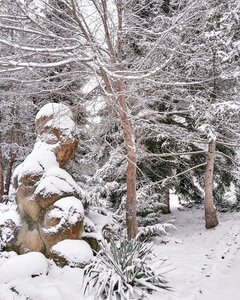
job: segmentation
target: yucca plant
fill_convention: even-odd
[[[85,292],[94,293],[97,299],[121,300],[142,299],[153,291],[158,291],[162,289],[170,290],[165,279],[154,271],[151,266],[150,263],[152,256],[152,244],[135,240],[122,240],[118,242],[113,241],[108,244],[101,245],[101,250],[88,266],[86,267],[84,272],[85,276],[84,282],[85,288]]]

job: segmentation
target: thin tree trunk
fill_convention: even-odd
[[[136,237],[138,231],[137,218],[137,209],[136,182],[137,158],[135,146],[134,135],[134,131],[129,117],[125,92],[125,84],[122,80],[116,81],[117,98],[117,102],[118,110],[121,122],[123,129],[123,134],[127,155],[128,164],[127,169],[126,175],[127,179],[127,190],[126,213],[126,221],[128,238],[132,239]],[[119,71],[123,71],[122,57],[123,59],[123,12],[124,4],[122,0],[117,1],[118,28],[116,54],[116,60],[118,63],[118,67]]]
[[[162,212],[163,214],[167,214],[171,213],[170,206],[170,190],[167,186],[166,189],[165,187],[163,191],[164,203],[163,201],[164,206],[162,208]]]
[[[128,165],[126,174],[127,180],[127,192],[126,211],[126,215],[127,233],[129,239],[135,238],[138,231],[137,219],[136,210],[137,212],[136,195],[136,169],[137,159],[135,147],[133,130],[131,122],[127,113],[127,109],[126,98],[125,94],[124,85],[122,81],[118,81],[116,86],[118,93],[118,98],[117,96],[118,104],[118,110],[121,122],[123,129],[124,140],[127,154]]]
[[[213,204],[213,176],[215,159],[216,143],[215,141],[210,141],[208,147],[208,156],[206,169],[205,178],[205,198],[204,202],[205,216],[205,227],[208,229],[216,227],[218,225],[218,221],[216,213],[216,210]]]
[[[125,82],[122,80],[115,81],[110,78],[102,66],[99,68],[99,73],[103,80],[104,84],[104,89],[111,97],[117,108],[123,130],[123,135],[127,156],[128,163],[126,175],[127,179],[127,190],[126,213],[126,221],[128,238],[131,239],[135,237],[138,231],[136,212],[136,164],[137,160],[134,142],[133,128],[127,112],[127,107],[125,91]],[[101,0],[101,6],[102,8],[101,17],[105,35],[107,49],[110,55],[110,65],[115,66],[117,71],[123,71],[122,56],[123,58],[123,14],[125,2],[121,0],[116,1],[117,15],[117,39],[115,47],[110,34],[111,29],[109,26],[109,17],[107,7],[107,0]],[[78,24],[81,31],[86,40],[92,44],[93,51],[101,55],[101,51],[100,48],[96,48],[97,42],[95,43],[94,37],[91,32],[85,21],[78,17],[76,6],[76,0],[71,0],[75,20]]]

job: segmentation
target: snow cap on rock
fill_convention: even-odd
[[[44,228],[44,232],[49,233],[55,233],[61,230],[63,230],[64,226],[74,225],[83,220],[84,216],[84,209],[82,204],[80,200],[72,196],[68,197],[66,197],[61,199],[57,201],[53,204],[53,208],[46,214],[46,222],[47,220],[56,219],[60,221],[54,226]]]
[[[48,103],[37,113],[35,121],[36,125],[37,139],[37,147],[41,147],[41,143],[47,145],[50,150],[54,151],[58,162],[61,166],[66,164],[70,160],[72,156],[75,152],[77,148],[78,143],[77,134],[77,127],[72,113],[68,106],[61,103]]]
[[[35,123],[36,121],[36,129],[38,134],[44,136],[45,139],[51,139],[53,134],[50,129],[55,129],[61,132],[61,135],[70,138],[74,138],[76,134],[76,123],[74,122],[74,118],[72,113],[69,107],[64,104],[60,103],[48,103],[40,109],[36,116]]]
[[[82,240],[73,240],[67,239],[57,243],[57,244],[52,247],[52,253],[64,259],[65,259],[69,266],[73,266],[71,267],[78,266],[83,267],[89,263],[93,257],[93,252],[89,244],[86,242]]]

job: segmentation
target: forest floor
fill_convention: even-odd
[[[163,272],[173,290],[172,292],[155,293],[149,296],[149,300],[240,300],[240,294],[239,280],[240,272],[240,213],[230,213],[218,214],[220,225],[216,228],[208,231],[204,227],[203,208],[193,208],[189,209],[180,207],[176,204],[172,209],[172,214],[163,216],[167,222],[172,222],[177,227],[177,231],[172,231],[170,235],[163,238],[158,237],[154,239],[154,252],[156,255],[156,268]],[[0,256],[0,300],[92,300],[92,297],[83,296],[81,284],[82,280],[83,270],[69,267],[60,268],[51,263],[48,275],[43,275],[33,278],[29,276],[21,276],[21,272],[15,272],[19,268],[16,264],[12,270],[5,270],[1,268],[9,258],[5,251]],[[9,271],[11,280],[5,283],[4,277],[9,276]],[[164,262],[159,269],[159,258],[163,259]]]

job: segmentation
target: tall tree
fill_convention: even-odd
[[[85,1],[65,0],[56,1],[54,0],[38,4],[33,1],[23,2],[13,2],[7,14],[8,1],[3,1],[3,17],[0,25],[6,34],[14,33],[14,38],[10,42],[4,35],[0,42],[8,51],[0,60],[1,74],[8,74],[8,79],[20,72],[30,72],[33,80],[37,82],[44,81],[45,71],[47,75],[46,86],[51,87],[53,97],[55,96],[54,89],[62,92],[67,85],[72,94],[78,97],[78,90],[73,90],[78,78],[86,76],[89,81],[94,78],[103,97],[118,116],[121,125],[127,161],[126,179],[127,185],[126,218],[129,239],[137,234],[136,205],[136,190],[137,156],[134,130],[139,140],[137,144],[144,148],[139,135],[143,121],[146,128],[145,135],[150,131],[154,141],[163,139],[158,146],[159,154],[164,158],[162,144],[165,144],[168,159],[166,165],[172,164],[171,171],[164,177],[173,178],[185,174],[178,165],[193,170],[194,166],[188,165],[191,161],[185,152],[205,152],[204,146],[199,147],[199,142],[207,142],[206,138],[200,139],[193,122],[192,112],[200,101],[208,96],[212,74],[209,70],[208,49],[206,39],[204,39],[204,23],[207,19],[208,1],[162,1],[123,1],[89,0]],[[176,147],[174,153],[167,143],[171,138]],[[154,111],[155,120],[151,119],[150,113]],[[13,20],[19,19],[17,26]],[[151,109],[151,99],[155,107]],[[169,189],[172,183],[164,186]],[[25,37],[21,41],[18,35]],[[200,106],[199,112],[205,106]],[[191,139],[187,138],[191,132]],[[170,139],[167,130],[171,133]],[[201,41],[199,50],[199,37]],[[142,110],[146,116],[141,115]],[[185,142],[181,143],[181,137]]]

